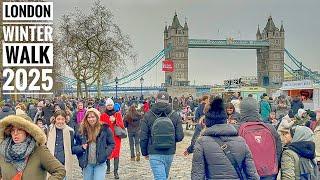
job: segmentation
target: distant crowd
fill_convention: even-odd
[[[200,99],[196,99],[191,95],[171,98],[167,92],[159,92],[156,96],[145,98],[141,97],[103,98],[78,99],[65,97],[59,97],[51,99],[29,99],[14,103],[6,103],[1,106],[0,117],[0,179],[45,179],[51,177],[57,179],[72,179],[73,163],[73,155],[77,156],[84,180],[103,179],[111,173],[110,164],[113,160],[113,174],[115,179],[119,179],[119,160],[121,156],[121,143],[123,138],[128,138],[131,157],[130,161],[140,161],[142,156],[149,160],[154,179],[159,180],[165,180],[169,178],[170,168],[176,152],[176,144],[184,139],[182,124],[190,117],[195,125],[194,132],[191,142],[184,152],[185,157],[193,152],[191,179],[278,179],[308,179],[313,180],[320,179],[319,173],[320,159],[320,112],[305,110],[300,97],[291,98],[281,95],[275,99],[269,98],[267,94],[262,95],[260,101],[255,100],[251,94],[247,97],[241,97],[236,93],[227,101],[218,96],[204,96]]]

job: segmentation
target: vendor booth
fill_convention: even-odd
[[[264,94],[262,93],[266,93],[266,88],[261,88],[263,87],[254,86],[256,87],[241,87],[240,92],[241,90],[241,95],[243,98],[248,97],[249,94],[251,94],[253,98],[257,100],[258,101],[260,101],[260,97]]]
[[[304,80],[300,81],[293,81],[283,82],[283,86],[279,89],[282,90],[284,94],[289,96],[289,97],[293,98],[297,96],[301,97],[301,99],[304,105],[304,109],[316,110],[319,109],[320,105],[319,99],[320,97],[319,92],[320,94],[320,85],[313,84],[313,81],[309,80]]]

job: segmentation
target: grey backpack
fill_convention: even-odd
[[[317,162],[316,164],[315,160],[311,160],[306,158],[300,157],[299,163],[300,171],[300,179],[303,180],[319,180],[320,178],[318,170]]]
[[[151,111],[150,111],[156,118],[156,119],[153,124],[151,130],[151,136],[152,144],[156,150],[166,150],[171,148],[175,146],[175,128],[171,119],[170,118],[171,114],[172,116],[173,111],[168,115],[167,115],[164,117],[160,117]]]

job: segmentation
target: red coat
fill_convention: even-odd
[[[113,115],[116,118],[115,123],[112,123],[110,120],[110,116],[108,114],[104,113],[100,116],[100,120],[103,124],[104,123],[108,124],[110,128],[113,133],[115,144],[115,146],[111,154],[108,158],[108,159],[117,158],[120,156],[121,140],[122,139],[115,135],[114,126],[116,125],[122,128],[124,128],[124,125],[121,113],[117,112]]]
[[[150,108],[150,106],[148,102],[146,102],[145,104],[144,102],[143,109],[144,113],[145,113],[149,112]]]

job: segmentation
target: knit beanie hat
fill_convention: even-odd
[[[86,111],[85,117],[87,117],[89,113],[93,112],[91,113],[93,113],[98,117],[100,117],[101,114],[97,109],[93,108],[88,108]]]
[[[224,106],[223,101],[220,97],[218,97],[214,99],[210,105],[210,107],[208,111],[205,115],[205,123],[207,127],[210,127],[216,124],[225,124],[227,120],[227,117]]]
[[[110,98],[109,97],[106,101],[106,105],[113,105],[114,107],[114,101]]]
[[[251,97],[247,97],[242,100],[240,104],[240,112],[241,122],[254,121],[260,120],[259,107],[258,103],[255,99]]]

